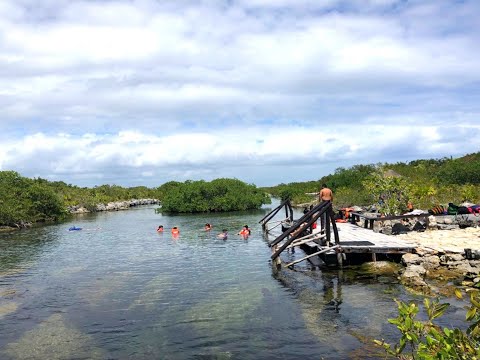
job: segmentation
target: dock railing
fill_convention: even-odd
[[[274,228],[278,226],[284,221],[288,220],[293,223],[293,209],[291,203],[289,199],[285,199],[287,200],[282,201],[282,203],[265,215],[259,222],[264,230],[264,231],[268,232]],[[275,216],[282,208],[285,208],[285,219],[280,220],[275,222],[270,222]],[[269,229],[268,226],[269,222],[271,223],[270,224],[274,223],[277,225]]]
[[[285,231],[268,245],[274,250],[270,258],[274,260],[294,241],[302,235],[303,230],[308,228],[322,216],[325,216],[324,229],[327,246],[329,246],[331,239],[331,228],[332,226],[335,241],[335,245],[339,245],[339,239],[338,230],[335,221],[331,201],[323,201],[314,207],[295,222]],[[284,239],[283,245],[278,246]]]

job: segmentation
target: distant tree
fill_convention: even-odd
[[[220,178],[210,182],[200,181],[186,181],[183,183],[168,184],[169,191],[164,193],[160,211],[174,213],[220,212],[241,210],[256,209],[260,208],[262,204],[270,203],[270,199],[264,191],[259,189],[254,184],[248,184],[236,179]]]

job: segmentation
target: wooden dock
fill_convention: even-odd
[[[338,245],[335,245],[330,248],[313,241],[306,242],[300,246],[307,255],[309,261],[315,265],[319,265],[318,260],[310,256],[317,253],[319,258],[323,260],[326,264],[336,264],[340,266],[347,262],[377,261],[377,255],[396,255],[400,256],[406,253],[412,253],[416,246],[414,244],[392,235],[388,235],[377,233],[350,223],[338,223],[337,225],[340,240]],[[298,261],[287,264],[288,267]]]
[[[343,252],[348,253],[383,253],[387,254],[392,253],[405,253],[412,252],[415,247],[415,245],[393,235],[386,235],[381,233],[377,233],[350,223],[338,223],[339,236],[340,240],[339,244]]]
[[[290,266],[302,261],[307,260],[315,266],[321,260],[328,264],[335,263],[341,267],[347,260],[349,263],[376,260],[378,254],[384,257],[391,258],[395,255],[400,256],[414,251],[415,245],[397,237],[378,233],[351,223],[339,223],[335,221],[331,201],[322,201],[297,220],[292,220],[292,213],[288,211],[288,199],[260,220],[266,237],[273,234],[274,229],[276,234],[283,219],[272,222],[281,208],[285,206],[287,216],[291,222],[290,226],[277,235],[273,241],[267,241],[272,250],[271,258],[277,266],[281,263],[279,257],[284,250],[295,252],[295,248],[299,247],[307,254],[303,258],[292,259],[286,266]],[[321,232],[318,226],[315,230],[313,226],[319,220],[324,224],[324,228]],[[275,223],[276,225],[270,227],[268,223]]]

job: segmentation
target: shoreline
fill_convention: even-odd
[[[442,287],[451,287],[450,281],[457,282],[460,286],[475,287],[480,286],[480,227],[469,227],[462,229],[440,230],[427,230],[423,232],[413,232],[397,235],[402,239],[413,243],[417,246],[414,253],[409,253],[402,256],[402,264],[406,267],[400,277],[402,284],[416,291],[429,295],[433,295]],[[445,282],[443,286],[436,282]]]
[[[161,203],[158,199],[132,199],[130,200],[126,200],[120,201],[110,202],[106,204],[100,203],[96,205],[94,211],[87,209],[85,206],[77,205],[67,207],[67,212],[71,214],[79,214],[97,212],[108,211],[112,211],[127,210],[133,207],[145,205],[153,205]]]
[[[148,205],[153,205],[161,203],[158,199],[132,199],[122,201],[110,202],[106,204],[102,203],[97,204],[94,210],[89,210],[84,206],[79,205],[69,206],[65,209],[69,216],[70,215],[84,214],[97,212],[110,211],[114,211],[127,210],[133,207]],[[47,223],[49,224],[58,223],[58,221],[52,220],[51,221],[33,222],[27,222],[23,221],[15,226],[0,226],[0,233],[13,231],[21,229],[25,229],[30,228],[35,225],[45,224]]]

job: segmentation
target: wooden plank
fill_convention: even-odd
[[[347,252],[377,252],[375,253],[383,252],[387,253],[396,252],[410,252],[416,247],[415,244],[394,237],[379,233],[375,233],[371,231],[354,225],[349,223],[338,223],[338,227],[340,231],[340,246]],[[366,241],[372,244],[367,246],[361,244],[366,242]],[[342,241],[344,243],[348,242],[348,246],[342,245]],[[360,243],[355,246],[355,242]]]
[[[325,248],[319,251],[309,255],[305,257],[294,261],[285,265],[285,267],[288,267],[292,265],[307,259],[314,256],[333,250],[339,247],[339,245],[336,245],[331,247]]]

